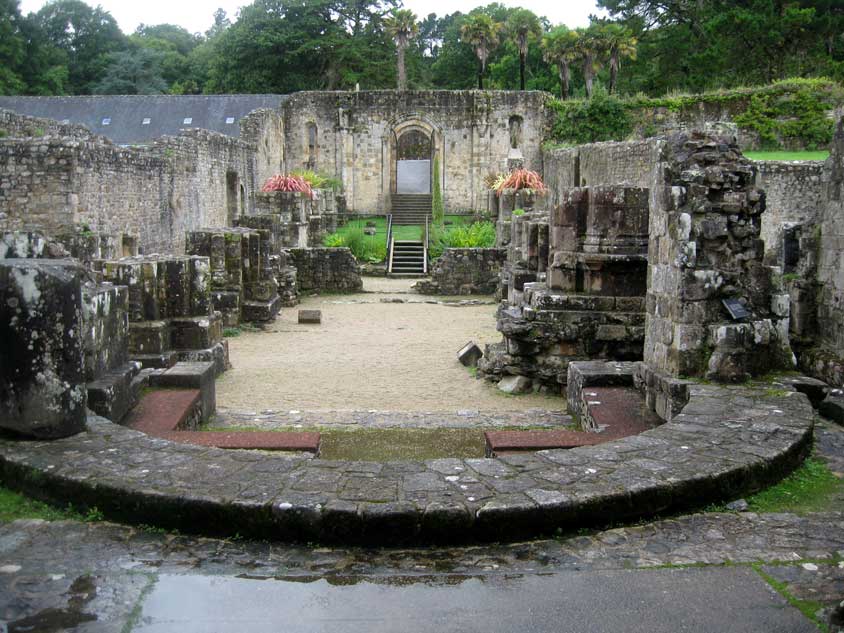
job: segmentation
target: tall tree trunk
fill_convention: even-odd
[[[525,75],[526,59],[526,55],[520,52],[520,90],[523,91],[525,90]]]
[[[584,65],[583,72],[585,83],[586,92],[587,98],[591,98],[593,89],[593,80],[594,76],[593,65],[591,57],[584,60]]]
[[[484,89],[483,80],[484,65],[482,60],[479,59],[478,74],[478,87],[479,91]]]
[[[407,90],[407,80],[405,64],[405,51],[403,47],[399,46],[398,49],[398,90],[403,91]]]
[[[561,86],[561,95],[563,100],[567,100],[569,97],[570,71],[567,63],[562,63],[562,61],[559,65],[560,73],[559,71]]]
[[[609,68],[610,72],[609,89],[608,88],[609,94],[613,94],[615,89],[617,78],[619,63],[616,57],[614,56],[610,58]]]

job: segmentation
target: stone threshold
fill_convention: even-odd
[[[210,535],[238,535],[284,541],[393,545],[522,539],[569,529],[637,519],[746,495],[776,481],[799,464],[811,448],[814,414],[806,395],[796,392],[771,393],[762,387],[689,385],[689,404],[669,422],[642,434],[594,446],[507,456],[496,459],[444,459],[421,462],[343,462],[182,444],[146,435],[89,415],[87,431],[65,439],[49,441],[0,440],[0,478],[6,486],[57,504],[96,507],[109,518]]]

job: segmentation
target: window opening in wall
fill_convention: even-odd
[[[243,184],[241,184],[239,189],[240,193],[240,216],[246,216],[246,195],[245,188]]]
[[[782,262],[783,272],[787,274],[795,272],[800,260],[800,247],[801,225],[786,227],[782,235],[782,249],[783,260]]]
[[[111,124],[111,118],[103,118],[102,120],[102,124],[103,126],[107,126]]]
[[[143,118],[142,123],[142,125],[150,125],[151,121],[151,119],[149,118]]]
[[[509,120],[510,145],[511,149],[518,149],[522,143],[522,139],[523,117],[516,115],[512,115]]]
[[[225,124],[232,124],[235,122],[235,118],[233,117],[227,117],[225,122],[227,123]]]
[[[227,226],[233,226],[235,218],[238,217],[238,176],[237,172],[227,172],[226,177],[226,197],[227,219]]]
[[[68,119],[64,119],[60,122],[63,124],[65,124],[65,125],[70,123],[70,120]]]
[[[192,118],[190,117],[186,117],[185,119],[184,117],[183,124],[186,125],[191,125],[192,123]]]
[[[318,146],[317,142],[318,130],[316,124],[312,122],[307,124],[307,130],[308,156],[307,164],[309,168],[313,169],[316,163]]]

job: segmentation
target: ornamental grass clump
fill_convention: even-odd
[[[312,200],[314,197],[314,192],[311,186],[302,177],[294,175],[284,175],[278,174],[268,179],[263,186],[261,192],[293,192],[302,193]]]
[[[524,191],[531,193],[545,193],[547,189],[543,182],[542,178],[537,172],[521,168],[513,171],[502,181],[495,188],[496,193],[499,197],[505,190]]]

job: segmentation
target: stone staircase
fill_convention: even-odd
[[[393,194],[391,199],[392,205],[393,225],[425,225],[426,219],[430,218],[432,207],[432,196],[429,194]]]
[[[425,245],[420,241],[400,241],[394,240],[388,271],[391,277],[412,277],[423,276],[427,273]]]

